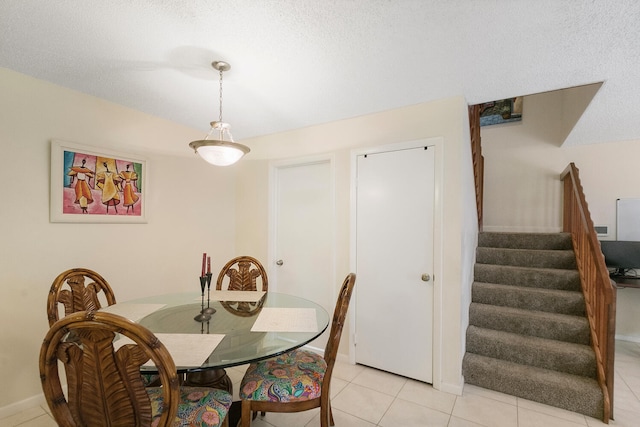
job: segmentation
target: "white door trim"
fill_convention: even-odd
[[[434,254],[433,335],[433,385],[434,389],[440,389],[442,378],[442,352],[443,348],[442,319],[442,285],[443,263],[443,230],[444,224],[443,220],[444,152],[444,138],[440,137],[429,138],[367,148],[362,148],[351,150],[350,157],[350,251],[350,271],[356,271],[356,214],[357,190],[356,186],[357,174],[357,159],[359,155],[415,148],[425,146],[435,146],[434,192]],[[355,364],[355,332],[356,314],[355,305],[351,305],[349,313],[349,362]],[[353,292],[357,294],[357,284]],[[354,294],[353,299],[357,298]]]

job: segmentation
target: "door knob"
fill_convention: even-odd
[[[276,265],[281,266],[283,265],[283,260],[279,259],[281,260],[277,260],[276,263]]]
[[[430,281],[431,278],[429,274],[422,274],[421,279],[426,282]]]

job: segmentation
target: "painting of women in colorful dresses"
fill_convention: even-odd
[[[129,168],[134,166],[132,164],[128,164],[125,171],[119,173],[119,175],[124,183],[123,188],[124,203],[123,203],[129,213],[129,209],[133,209],[134,206],[139,199],[139,196],[136,194],[134,185],[138,178],[138,174],[133,170],[130,171]]]
[[[70,183],[74,185],[75,193],[75,198],[74,203],[79,205],[82,213],[88,213],[88,205],[94,202],[90,187],[90,181],[94,176],[94,172],[90,169],[86,167],[86,158],[83,158],[80,166],[71,166],[68,175],[70,178]]]
[[[63,150],[64,172],[63,196],[62,210],[63,214],[96,215],[137,216],[142,215],[143,181],[143,164],[134,161],[103,156],[79,151]]]

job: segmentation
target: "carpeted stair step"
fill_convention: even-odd
[[[596,379],[596,358],[590,343],[590,331],[571,235],[567,233],[503,233],[481,232],[478,237],[478,243],[466,340],[466,351],[463,361],[463,374],[467,383],[602,419],[604,398]]]
[[[516,308],[497,306],[472,302],[470,306],[469,317],[469,324],[480,327],[531,336],[588,345],[590,341],[590,331],[588,321],[585,317],[536,311]]]
[[[474,276],[476,281],[480,282],[531,287],[572,291],[581,291],[579,272],[576,270],[537,268],[476,263],[474,269]]]
[[[478,247],[476,253],[476,262],[484,264],[494,264],[541,268],[576,269],[576,262],[573,250],[536,250],[501,248],[494,248]]]
[[[536,367],[523,365],[466,352],[463,361],[463,373],[466,383],[572,411],[595,418],[602,419],[603,415],[603,397],[602,392],[595,379],[586,377],[568,374]]]
[[[516,334],[507,332],[481,328],[474,326],[469,326],[466,336],[467,342],[466,352],[472,353],[516,363],[572,374],[596,378],[596,365],[595,356],[590,346]]]
[[[481,232],[478,236],[478,246],[483,247],[503,248],[526,249],[541,249],[564,250],[573,250],[572,238],[570,233],[539,233],[495,232]]]
[[[534,288],[490,283],[474,282],[472,286],[472,301],[478,303],[539,311],[581,316],[585,316],[585,304],[582,292]]]

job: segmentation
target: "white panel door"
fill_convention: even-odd
[[[433,268],[434,159],[435,147],[420,147],[409,149],[362,155],[357,157],[356,242],[356,362],[426,382],[432,383]]]
[[[270,286],[274,291],[295,295],[311,300],[323,306],[331,316],[335,304],[333,290],[336,286],[334,275],[333,245],[334,211],[331,164],[329,160],[317,162],[280,166],[276,168],[274,184],[275,198],[275,244],[273,253],[275,264],[272,269],[274,287]],[[325,333],[314,342],[312,346],[324,349],[326,342]]]

